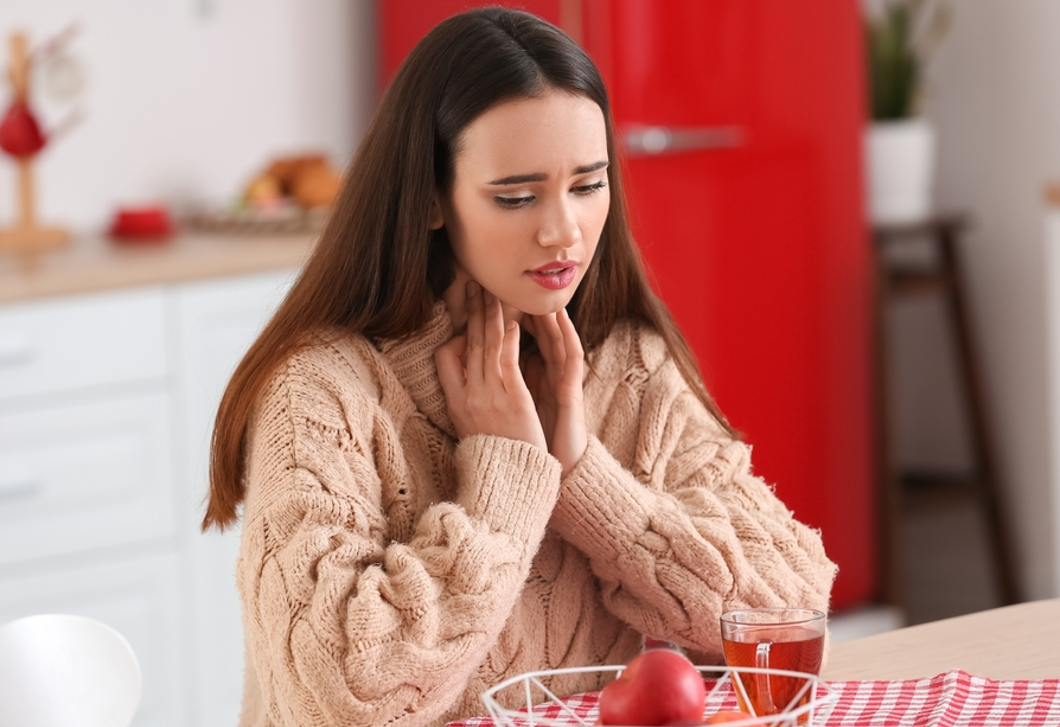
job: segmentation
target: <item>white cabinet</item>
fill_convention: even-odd
[[[231,727],[236,724],[242,690],[242,631],[233,575],[239,532],[199,533],[207,487],[206,466],[212,419],[228,376],[293,281],[294,270],[0,305],[0,623],[25,615],[47,612],[75,613],[100,619],[121,631],[136,650],[144,672],[144,694],[134,727]]]
[[[170,399],[162,388],[145,393],[132,393],[64,406],[49,405],[25,410],[0,413],[0,564],[9,565],[47,557],[68,555],[110,547],[123,547],[156,540],[171,540],[175,532]]]
[[[48,393],[61,393],[161,379],[166,373],[169,354],[166,345],[166,291],[159,287],[53,299],[12,305],[0,309],[0,406],[11,405],[26,397]]]
[[[209,443],[216,409],[229,376],[287,290],[293,273],[284,272],[182,286],[177,292],[178,312],[176,327],[181,344],[178,365],[183,416],[181,428],[186,445],[184,461],[187,466],[181,511],[187,529],[195,535],[189,539],[186,554],[188,572],[194,576],[188,587],[187,615],[195,636],[190,661],[190,680],[197,698],[192,723],[198,727],[232,727],[237,724],[243,684],[243,648],[240,607],[233,577],[239,542],[238,525],[223,532],[198,533],[206,496]]]

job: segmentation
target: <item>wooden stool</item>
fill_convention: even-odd
[[[906,605],[901,545],[899,534],[904,514],[917,508],[941,506],[961,500],[974,500],[980,508],[986,526],[998,595],[1005,605],[1021,601],[1008,528],[1000,498],[1000,487],[978,365],[962,284],[957,235],[967,224],[962,216],[947,216],[907,225],[880,226],[873,229],[876,263],[876,335],[877,343],[876,370],[879,501],[881,521],[881,567],[884,602],[902,607]],[[887,364],[886,312],[889,302],[905,295],[934,294],[942,296],[955,347],[960,391],[968,411],[973,460],[971,473],[923,472],[904,470],[897,464],[889,434],[891,419],[891,384]],[[920,238],[930,244],[934,260],[929,266],[895,263],[886,253],[896,243]]]

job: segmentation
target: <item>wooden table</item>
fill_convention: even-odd
[[[827,680],[895,680],[929,677],[954,669],[994,679],[1033,679],[1060,678],[1060,598],[1018,604],[896,630],[832,645],[822,676]]]

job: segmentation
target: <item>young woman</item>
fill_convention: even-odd
[[[481,692],[508,677],[534,669],[625,663],[642,648],[644,636],[675,642],[702,659],[720,663],[719,614],[730,607],[792,605],[826,609],[834,571],[817,534],[799,523],[750,470],[748,447],[739,442],[704,390],[689,350],[646,281],[626,219],[607,96],[594,64],[563,32],[529,14],[493,8],[460,14],[439,25],[412,51],[380,104],[316,250],[282,306],[235,372],[222,401],[214,430],[210,502],[203,526],[225,527],[242,512],[242,545],[237,574],[243,605],[247,654],[242,725],[432,725],[483,712]],[[561,696],[600,686],[593,674],[553,679],[552,688]]]

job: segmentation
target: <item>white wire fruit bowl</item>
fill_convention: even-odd
[[[543,681],[555,675],[596,672],[621,672],[625,665],[577,667],[529,672],[513,677],[490,688],[481,697],[496,727],[591,727],[597,723],[598,704],[589,710],[579,710],[569,704],[570,698],[558,698]],[[744,720],[725,722],[723,727],[797,727],[813,724],[815,715],[838,696],[828,690],[827,684],[816,675],[794,671],[748,667],[696,666],[700,672],[716,680],[708,690],[704,719],[720,709],[739,709],[724,701],[726,692],[730,690],[742,695],[744,704],[749,702],[741,679],[733,679],[734,675],[784,676],[802,680],[800,687],[785,710],[775,715],[753,716]],[[516,708],[505,707],[497,700],[498,693],[519,686],[525,696],[523,705]],[[798,704],[805,696],[809,697],[804,704]]]

